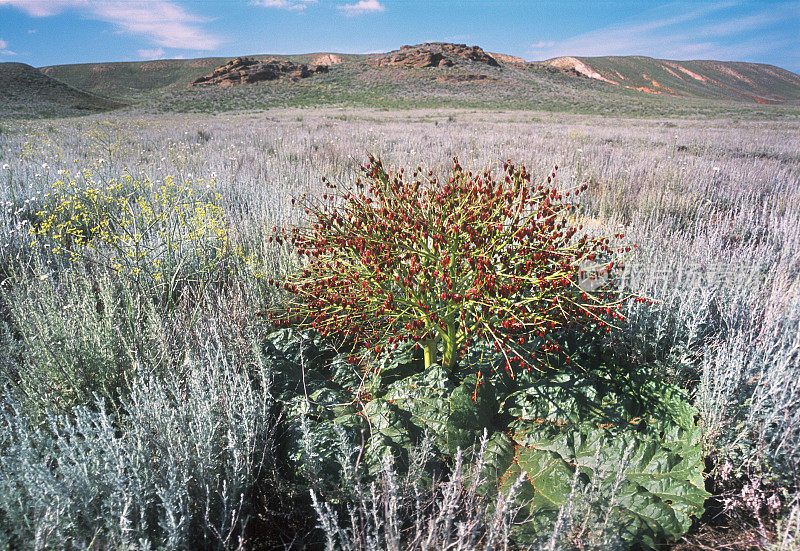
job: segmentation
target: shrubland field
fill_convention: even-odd
[[[0,548],[232,548],[461,549],[484,548],[600,549],[642,547],[798,549],[800,534],[800,121],[741,117],[702,119],[630,119],[529,111],[383,110],[320,108],[213,114],[115,114],[71,119],[3,122],[0,126],[0,286],[0,382]],[[399,360],[378,359],[377,383],[308,330],[273,327],[268,316],[286,304],[287,294],[274,284],[304,263],[272,230],[310,223],[303,207],[327,194],[322,178],[345,185],[354,182],[371,153],[391,169],[422,167],[446,178],[456,155],[464,169],[502,174],[504,160],[524,165],[539,184],[558,166],[557,186],[564,190],[585,184],[576,217],[592,235],[625,233],[624,241],[636,245],[615,275],[624,287],[651,302],[625,301],[620,328],[589,337],[574,353],[603,368],[599,378],[565,368],[532,377],[523,392],[542,392],[526,415],[519,390],[501,396],[505,382],[497,353],[479,344],[462,366],[493,376],[493,399],[483,402],[470,375],[435,378],[402,347]],[[599,405],[617,404],[638,428],[637,437],[584,414],[569,381],[585,384]],[[514,423],[527,416],[561,427],[531,443]],[[402,396],[400,382],[413,379],[424,392]],[[471,384],[476,388],[472,400],[456,401]],[[675,426],[659,418],[681,411]],[[571,430],[586,436],[579,451]]]

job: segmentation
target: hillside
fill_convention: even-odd
[[[148,94],[173,89],[183,89],[196,79],[205,75],[228,62],[230,58],[219,58],[214,57],[183,60],[161,60],[134,62],[93,63],[49,66],[40,69],[44,74],[69,83],[76,87],[93,93],[128,101],[135,100]],[[254,55],[248,56],[258,61],[274,58],[302,63],[334,64],[352,56],[323,53],[289,56]]]
[[[329,70],[310,79],[279,79],[243,85],[190,87],[191,82],[225,65],[230,58],[210,58],[49,66],[40,71],[77,88],[146,110],[211,112],[278,107],[330,105],[393,108],[451,107],[541,110],[640,116],[771,116],[800,115],[800,76],[776,67],[753,63],[660,60],[643,57],[560,58],[538,62],[526,62],[513,56],[486,52],[479,47],[460,44],[428,43],[404,47],[386,54],[352,55],[325,53],[281,56],[261,55],[250,56],[253,60],[329,66]]]
[[[29,65],[18,63],[0,63],[0,112],[5,117],[19,118],[41,116],[66,116],[103,111],[123,106],[120,102],[111,101],[73,87],[49,76]]]
[[[577,75],[649,94],[664,94],[689,97],[700,97],[760,103],[782,103],[800,100],[800,76],[775,66],[743,62],[724,62],[707,60],[677,61],[657,59],[639,56],[620,57],[564,57],[552,59],[540,64],[571,71]]]

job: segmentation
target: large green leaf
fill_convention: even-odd
[[[412,421],[412,417],[409,411],[402,409],[390,401],[382,398],[376,398],[364,405],[362,414],[368,425],[367,433],[366,452],[364,456],[365,463],[372,474],[380,470],[385,460],[389,457],[395,465],[401,467],[406,464],[412,444],[419,439],[420,430]]]
[[[422,372],[415,374],[390,385],[384,397],[388,401],[411,414],[412,422],[432,436],[440,447],[447,450],[447,423],[451,408],[450,399],[455,387],[445,370],[438,364],[434,364]]]
[[[486,488],[502,486],[504,481],[503,477],[507,475],[515,459],[516,453],[514,441],[507,435],[502,432],[494,432],[489,438],[482,458],[483,464],[481,475],[486,481]]]
[[[482,436],[485,431],[491,433],[494,417],[497,412],[497,404],[491,384],[479,384],[478,379],[474,374],[466,377],[462,383],[451,392],[449,403],[449,411],[446,422],[446,429],[447,447],[450,453],[455,454],[459,448],[464,451],[472,449]]]
[[[532,447],[518,447],[514,461],[516,466],[505,478],[505,484],[516,482],[520,472],[524,471],[526,480],[524,487],[532,489],[530,505],[535,511],[555,511],[565,503],[570,493],[573,472],[562,456],[553,452]]]
[[[654,547],[660,539],[675,540],[691,527],[692,518],[702,514],[704,501],[709,495],[703,488],[700,430],[694,419],[694,411],[678,391],[670,391],[667,416],[620,425],[569,422],[542,418],[518,420],[512,423],[517,448],[514,462],[503,477],[502,485],[507,488],[524,472],[525,480],[521,497],[530,501],[530,512],[535,516],[556,509],[568,500],[574,481],[582,480],[604,490],[613,502],[622,538]],[[541,406],[537,413],[548,413],[550,408]],[[575,478],[576,469],[580,471],[581,477]]]

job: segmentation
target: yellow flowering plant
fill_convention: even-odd
[[[176,304],[182,290],[187,284],[206,285],[217,269],[232,253],[223,210],[213,181],[179,182],[170,176],[158,181],[128,173],[106,181],[98,180],[90,167],[74,175],[66,173],[54,183],[46,199],[46,206],[36,213],[31,232],[38,237],[52,240],[54,252],[69,257],[72,261],[87,260],[110,269],[120,276],[132,278],[140,288],[150,289],[170,308]]]

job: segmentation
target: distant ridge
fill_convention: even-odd
[[[746,102],[765,103],[780,103],[800,99],[800,76],[786,70],[771,65],[743,62],[727,62],[708,60],[674,61],[638,56],[617,57],[560,57],[541,62],[541,64],[573,72],[584,77],[650,94],[668,94],[680,96],[695,96],[711,98],[723,98]]]
[[[376,55],[352,55],[329,53],[316,53],[292,55],[258,55],[249,57],[262,61],[272,57],[301,63],[328,64],[334,73],[343,65],[391,65],[407,69],[440,67],[422,55],[443,57],[442,67],[450,67],[455,64],[449,60],[467,59],[510,68],[555,70],[580,79],[589,79],[613,86],[648,94],[721,99],[757,103],[780,103],[800,101],[800,76],[778,67],[756,63],[711,61],[707,60],[683,61],[665,60],[639,56],[586,57],[561,57],[539,62],[527,62],[517,57],[499,53],[486,54],[478,47],[444,43],[428,43],[402,48],[388,54]],[[41,71],[78,89],[123,100],[167,88],[182,88],[215,68],[225,64],[230,58],[199,58],[187,60],[158,60],[154,61],[101,63],[42,67]],[[465,82],[476,78],[448,77],[452,81]]]
[[[0,63],[0,111],[4,116],[13,117],[48,116],[67,116],[105,111],[121,107],[122,103],[109,100],[88,92],[77,89],[65,83],[50,77],[33,67],[20,63]]]
[[[78,64],[43,67],[40,71],[78,90],[147,110],[166,111],[215,112],[290,107],[342,106],[384,108],[471,108],[544,110],[626,116],[760,116],[800,116],[800,75],[766,64],[702,60],[688,61],[663,60],[640,56],[590,57],[564,57],[532,62],[506,54],[490,52],[473,45],[433,42],[406,46],[388,53],[348,54],[325,52],[291,55],[264,54],[247,56],[260,63],[272,59],[282,63],[329,66],[328,72],[306,79],[277,78],[240,86],[189,86],[192,82],[229,63],[233,58],[208,58]]]

